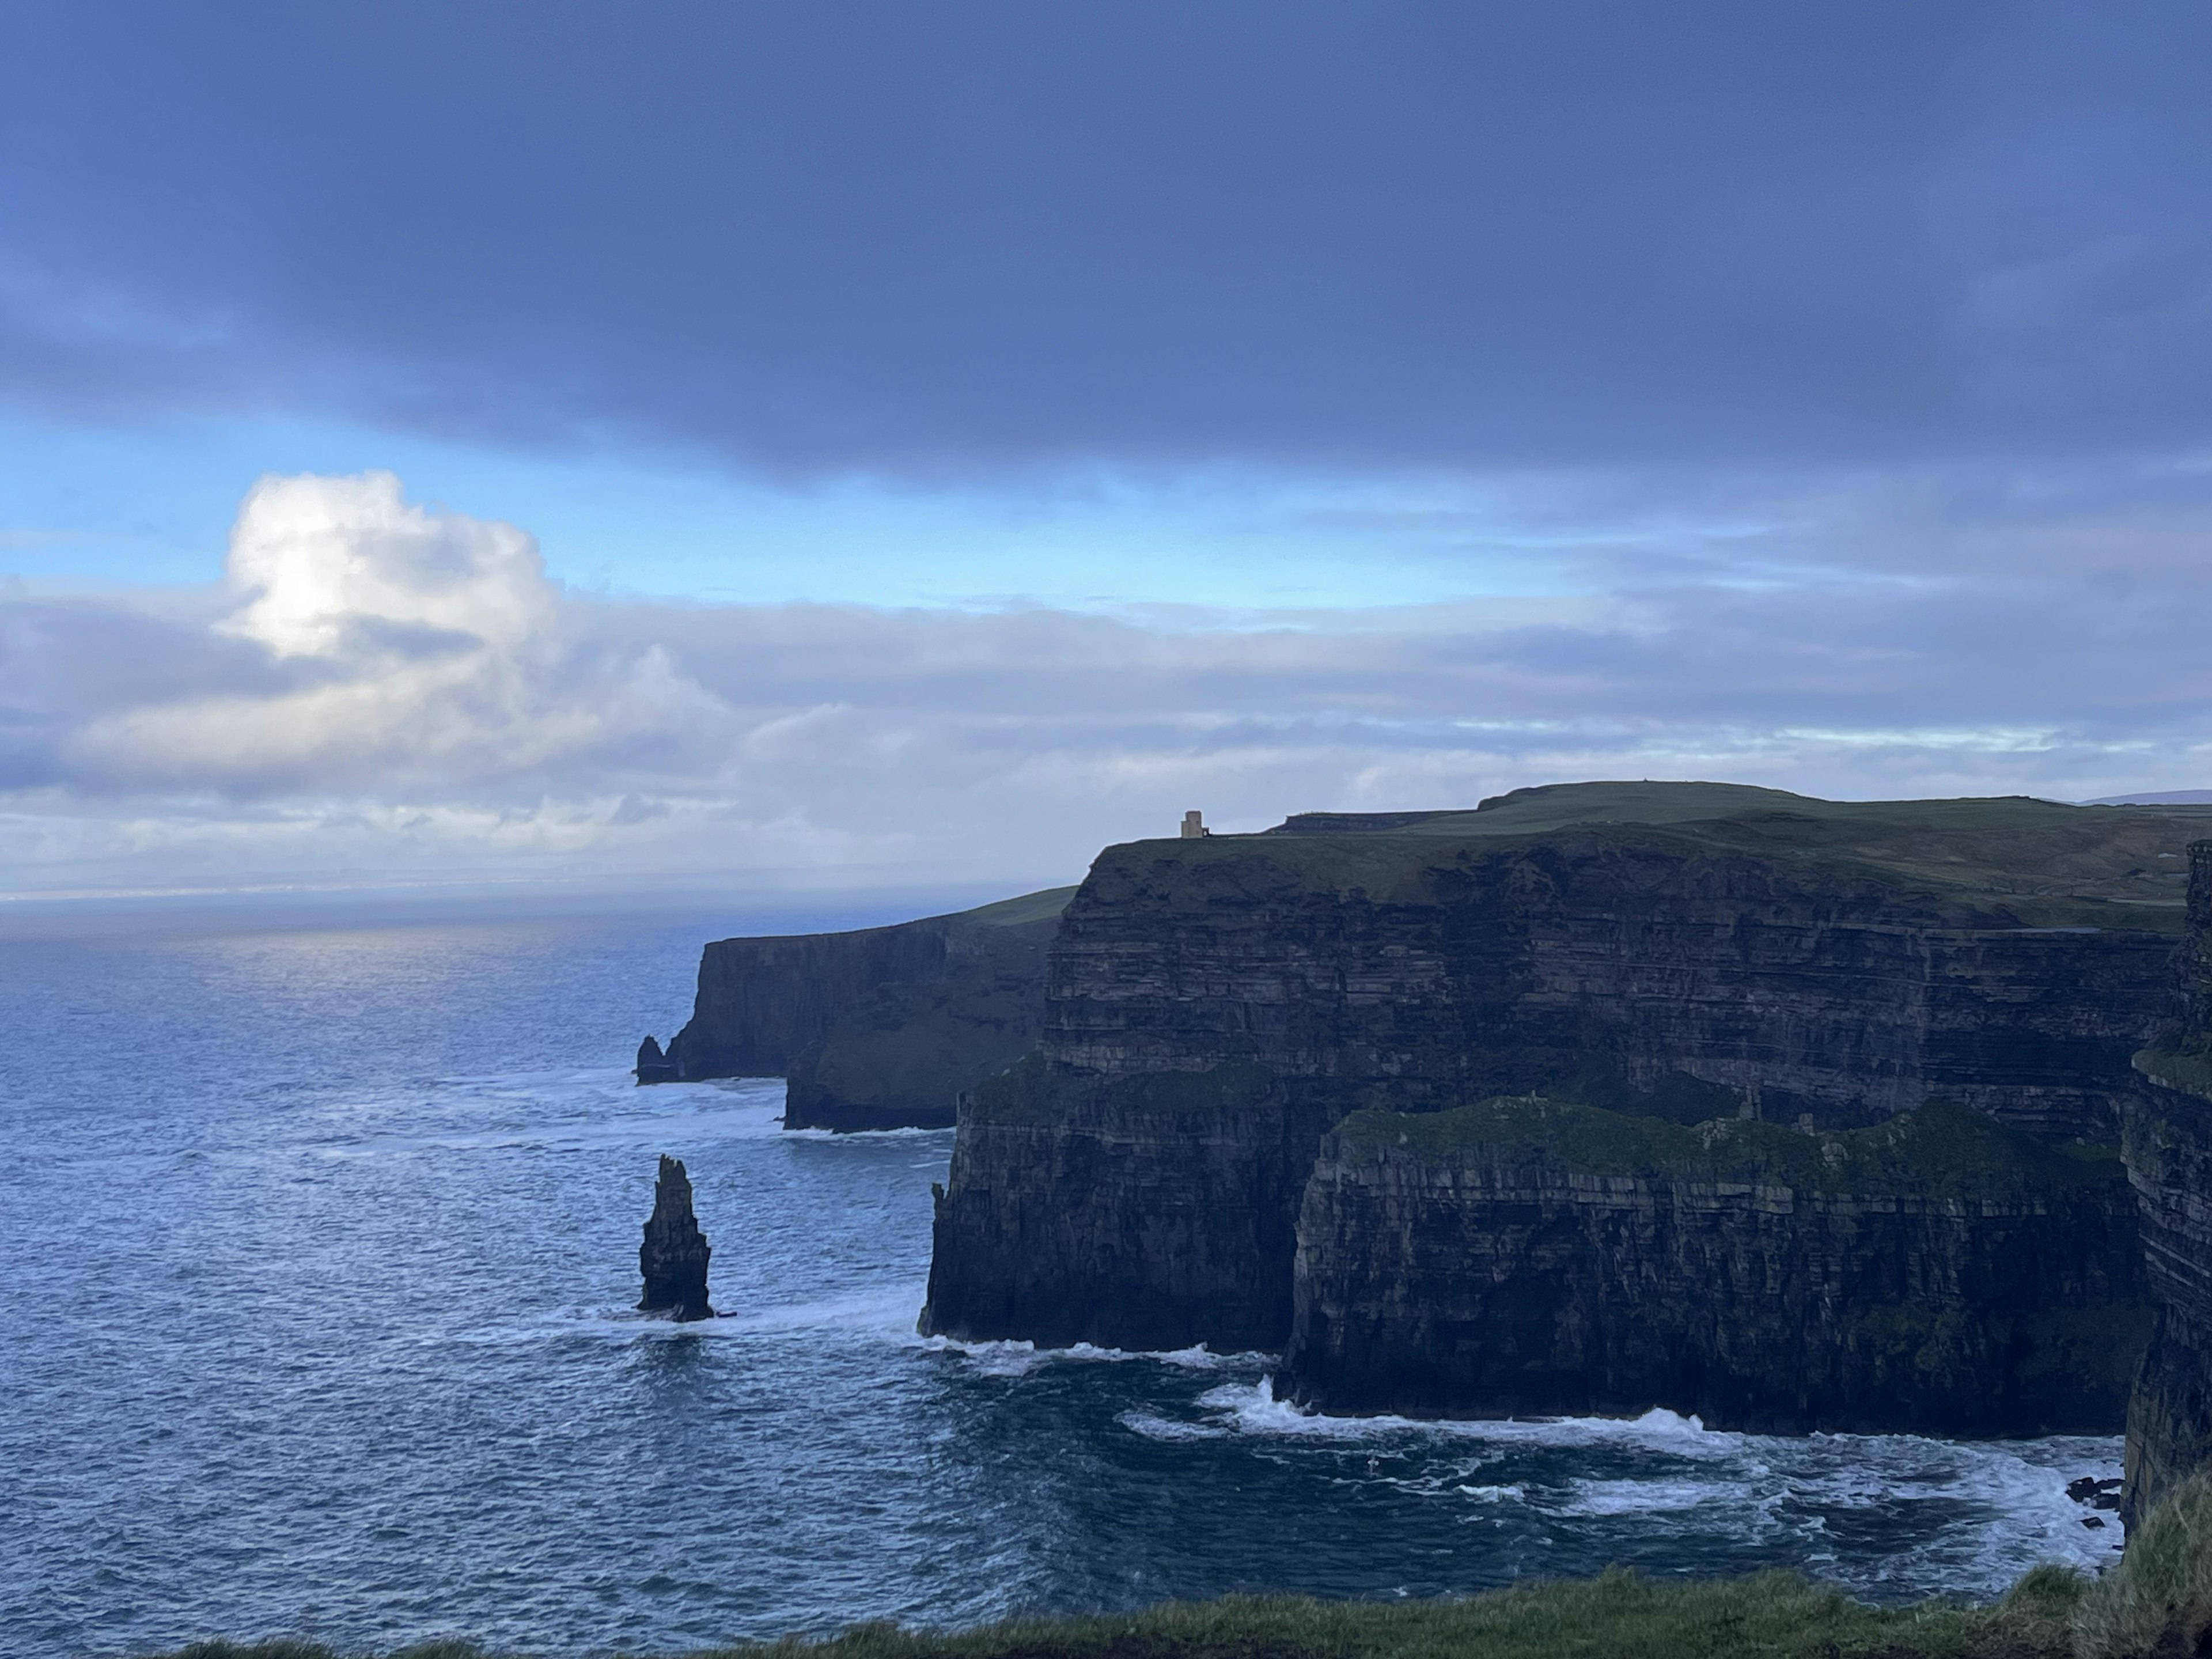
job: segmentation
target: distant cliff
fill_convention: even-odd
[[[1261,836],[1138,842],[1106,849],[1068,907],[1051,951],[1041,1056],[974,1095],[939,1204],[927,1328],[956,1335],[1141,1346],[1280,1346],[1291,1334],[1296,1222],[1324,1133],[1355,1109],[1433,1110],[1525,1091],[1689,1122],[1741,1114],[1838,1132],[1947,1098],[2046,1139],[2113,1140],[2136,1051],[2178,1007],[2169,959],[2181,927],[2186,813],[2010,800],[1841,804],[1722,785],[1586,785],[1518,792],[1470,812],[1306,817]]]
[[[1073,889],[1060,889],[911,923],[839,933],[730,939],[705,946],[693,1013],[657,1066],[641,1054],[640,1082],[780,1075],[787,1078],[786,1127],[848,1129],[952,1126],[959,1097],[1036,1048],[1042,1031],[1045,950]]]
[[[1292,1398],[1328,1411],[1455,1416],[1632,1413],[1662,1405],[1727,1429],[1995,1434],[2114,1431],[2123,1423],[2131,1376],[2151,1322],[2131,1194],[2118,1156],[2049,1146],[1966,1108],[1935,1101],[1880,1126],[1824,1135],[1730,1118],[1693,1127],[1525,1097],[1426,1115],[1363,1110],[1328,1136],[1303,1200],[1296,1261],[1295,1314],[1282,1379]]]

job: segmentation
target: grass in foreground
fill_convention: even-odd
[[[2057,1565],[2032,1570],[1998,1605],[1981,1608],[1933,1601],[1905,1608],[1872,1608],[1791,1572],[1774,1571],[1726,1581],[1659,1583],[1617,1568],[1589,1580],[1526,1583],[1461,1600],[1377,1604],[1318,1601],[1301,1597],[1231,1597],[1206,1603],[1168,1604],[1132,1614],[1012,1621],[953,1633],[921,1633],[884,1624],[861,1625],[832,1638],[744,1644],[696,1654],[692,1659],[2180,1659],[2212,1650],[2212,1480],[2199,1473],[2160,1503],[2134,1533],[2121,1563],[2098,1580]],[[347,1659],[323,1645],[282,1639],[248,1645],[220,1641],[190,1644],[166,1659]],[[479,1647],[444,1640],[399,1650],[387,1659],[492,1659]]]
[[[1665,1584],[1616,1569],[1591,1580],[1525,1584],[1459,1601],[1382,1604],[1326,1602],[1296,1597],[1234,1597],[1199,1604],[1168,1604],[1133,1614],[1018,1620],[944,1635],[867,1624],[819,1643],[796,1639],[715,1650],[696,1659],[1331,1659],[1388,1656],[1405,1659],[1826,1659],[1853,1654],[1902,1659],[2072,1659],[2067,1619],[2082,1589],[2074,1575],[2046,1570],[1994,1610],[1930,1605],[1903,1609],[1873,1609],[1792,1573],[1770,1572],[1731,1581]],[[205,1642],[185,1648],[171,1659],[341,1659],[334,1651],[308,1644],[278,1642],[251,1645]],[[403,1650],[390,1659],[483,1659],[477,1648],[438,1642]]]

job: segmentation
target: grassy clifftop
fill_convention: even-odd
[[[1537,787],[1486,800],[1477,809],[1382,814],[1300,814],[1265,834],[1277,857],[1324,871],[1334,859],[1378,891],[1390,868],[1431,864],[1456,845],[1468,850],[1519,838],[1547,839],[1583,831],[1642,831],[1686,855],[1751,854],[1829,865],[1833,872],[1923,893],[2002,907],[2021,925],[2111,927],[2179,930],[2188,842],[2212,834],[2212,807],[2083,807],[2023,797],[1841,803],[1739,784],[1614,781]],[[1218,848],[1212,857],[1258,838],[1232,837],[1194,846]]]
[[[2051,1195],[2127,1180],[2117,1151],[2045,1143],[1963,1106],[1937,1100],[1875,1126],[1815,1136],[1765,1121],[1723,1117],[1692,1126],[1540,1097],[1500,1098],[1438,1113],[1411,1114],[1370,1109],[1349,1115],[1335,1131],[1339,1156],[1350,1161],[1400,1147],[1425,1160],[1494,1160],[1534,1155],[1574,1173],[1706,1183],[1781,1186],[1811,1193],[1982,1200]]]

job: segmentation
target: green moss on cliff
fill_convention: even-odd
[[[1816,1135],[1759,1121],[1724,1117],[1692,1126],[1575,1103],[1527,1097],[1499,1098],[1435,1114],[1406,1114],[1372,1108],[1347,1116],[1336,1133],[1340,1155],[1349,1159],[1400,1146],[1422,1158],[1491,1161],[1538,1155],[1573,1173],[1678,1182],[1784,1187],[1810,1193],[1924,1200],[2013,1200],[2047,1197],[2125,1182],[2125,1169],[2112,1148],[2053,1146],[1966,1108],[1940,1100],[1869,1127]]]
[[[2187,1047],[2153,1047],[2138,1052],[2133,1058],[2136,1069],[2157,1082],[2182,1091],[2212,1097],[2212,1055]]]
[[[885,983],[853,1003],[792,1066],[793,1103],[801,1119],[876,1108],[896,1113],[943,1112],[946,1122],[961,1096],[1035,1049],[1042,1036],[1045,952],[1073,888],[1061,888],[1004,901],[942,920],[947,930],[947,969],[941,979]]]

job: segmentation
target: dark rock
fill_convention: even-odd
[[[2090,1507],[2099,1510],[2118,1510],[2121,1508],[2122,1499],[2120,1493],[2100,1492],[2090,1501]]]
[[[2175,964],[2186,994],[2186,1013],[2175,1028],[2134,1057],[2142,1085],[2127,1099],[2123,1149],[2141,1205],[2149,1279],[2159,1304],[2158,1320],[2129,1406],[2123,1520],[2131,1527],[2163,1493],[2212,1456],[2212,840],[2189,846],[2188,929]]]
[[[693,1213],[691,1186],[684,1163],[662,1154],[659,1161],[653,1210],[644,1228],[639,1258],[644,1288],[638,1309],[651,1312],[672,1312],[678,1322],[714,1317],[708,1287],[710,1247]]]
[[[2111,1432],[2123,1424],[2131,1375],[2151,1322],[2125,1170],[2117,1156],[2093,1158],[2049,1146],[1963,1107],[1937,1101],[1880,1125],[1810,1141],[1793,1127],[1733,1119],[1687,1127],[1526,1097],[1432,1115],[1363,1110],[1328,1135],[1305,1194],[1298,1229],[1294,1324],[1278,1387],[1296,1401],[1328,1412],[1461,1417],[1634,1413],[1659,1405],[1729,1430],[1998,1435]]]
[[[635,1075],[639,1085],[677,1080],[676,1068],[667,1060],[655,1037],[648,1033],[640,1045],[635,1065]]]
[[[953,1127],[963,1097],[1036,1048],[1043,1022],[1046,949],[1072,888],[896,926],[840,933],[728,939],[708,945],[702,954],[694,1015],[667,1048],[667,1079],[780,1075],[787,1079],[785,1127],[842,1130]]]
[[[2095,1516],[2082,1517],[2081,1523],[2086,1529],[2101,1529],[2106,1525],[2101,1517]]]
[[[1291,1335],[1297,1213],[1324,1133],[1356,1109],[1431,1110],[1526,1091],[1685,1122],[1747,1115],[1838,1132],[1946,1098],[2042,1137],[2110,1141],[2131,1056],[2177,1006],[2169,961],[2182,912],[2124,874],[2186,844],[2185,821],[2160,811],[2006,800],[1841,804],[1716,785],[1592,785],[1520,792],[1475,811],[1303,821],[1263,836],[1144,842],[1106,849],[1068,906],[1050,949],[1040,1056],[973,1091],[939,1206],[926,1328],[953,1335],[1137,1346],[1279,1347]]]

